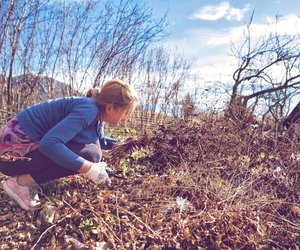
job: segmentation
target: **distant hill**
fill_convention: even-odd
[[[38,94],[39,98],[37,99],[46,99],[59,97],[68,96],[70,92],[73,95],[85,95],[73,89],[67,84],[50,77],[46,76],[38,76],[31,74],[23,74],[25,75],[20,75],[12,77],[12,87],[17,89],[23,93],[25,92],[28,93],[32,92],[34,94]],[[0,87],[1,95],[5,94],[6,82],[5,77],[2,75],[0,75]]]
[[[33,92],[38,94],[41,98],[42,99],[48,98],[59,97],[68,95],[69,91],[68,90],[69,86],[68,85],[53,78],[46,76],[37,76],[30,74],[24,74],[26,75],[22,75],[14,76],[12,79],[12,85],[15,87],[19,88],[24,91],[33,91]],[[1,84],[5,83],[3,76],[0,79]]]

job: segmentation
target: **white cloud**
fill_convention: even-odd
[[[218,5],[208,5],[201,8],[194,13],[190,18],[193,19],[200,19],[210,21],[215,21],[224,18],[229,21],[235,20],[240,21],[243,19],[245,13],[249,11],[250,7],[248,4],[243,7],[245,8],[240,9],[230,6],[229,2],[223,1],[225,2],[222,2]]]
[[[195,62],[193,66],[193,73],[197,75],[204,81],[217,81],[228,82],[232,81],[232,75],[237,66],[236,58],[232,55],[230,44],[232,43],[238,48],[245,41],[244,33],[246,28],[242,25],[227,29],[216,30],[205,28],[197,29],[193,28],[186,31],[181,39],[176,39],[168,40],[167,45],[172,48],[177,48],[178,51],[191,58],[195,58]],[[251,31],[251,40],[253,47],[261,36],[267,35],[276,29],[277,34],[285,34],[294,35],[300,33],[299,18],[297,15],[287,15],[276,21],[276,19],[270,17],[266,18],[264,22],[258,23],[253,22],[250,27]]]
[[[235,60],[233,56],[227,55],[223,54],[225,55],[213,55],[209,57],[205,58],[200,58],[196,61],[195,62],[194,66],[195,74],[197,71],[197,75],[201,76],[205,81],[219,81],[225,83],[232,81],[232,75],[234,71],[235,67],[234,68]]]
[[[282,35],[287,34],[291,35],[295,35],[299,34],[300,30],[300,20],[298,15],[291,14],[286,16],[280,16],[276,21],[276,18],[272,17],[267,17],[266,20],[268,24],[268,28],[270,31],[277,32],[277,34]]]
[[[266,23],[252,23],[250,27],[250,33],[253,44],[262,36],[267,36],[270,32],[275,32],[279,35],[296,35],[300,33],[300,20],[298,16],[294,15],[285,16],[278,20],[272,17],[266,17]],[[212,33],[207,33],[211,35],[206,36],[206,46],[213,47],[228,45],[233,42],[235,44],[239,44],[243,42],[245,38],[244,34],[245,30],[245,26],[238,26],[230,29]]]
[[[201,84],[201,93],[205,93],[205,89],[210,89],[212,83],[215,84],[215,81],[223,82],[225,87],[229,85],[233,81],[232,76],[234,72],[238,67],[236,58],[231,55],[230,46],[232,42],[237,48],[245,41],[244,31],[245,33],[245,25],[240,25],[231,28],[215,29],[211,29],[207,27],[194,28],[186,30],[181,39],[168,40],[168,46],[173,47],[177,47],[179,51],[189,57],[194,57],[195,59],[191,73],[197,77],[196,83]],[[262,36],[268,36],[270,32],[276,32],[280,35],[296,35],[300,33],[300,17],[294,13],[279,17],[266,17],[263,21],[259,22],[253,21],[250,27],[251,42],[253,47],[257,43]],[[229,96],[227,95],[215,96],[212,100],[204,99],[202,104],[214,103],[219,100],[225,100]],[[280,74],[280,69],[277,70]]]

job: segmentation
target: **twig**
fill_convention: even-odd
[[[65,215],[64,217],[59,220],[54,224],[48,227],[40,236],[36,242],[32,247],[31,250],[33,250],[37,245],[44,235],[50,230],[54,227],[58,225],[60,223],[67,218],[69,218],[69,215]]]
[[[152,233],[160,239],[161,239],[161,236],[156,233],[150,226],[145,223],[140,219],[133,213],[119,206],[111,204],[108,204],[108,206],[113,207],[117,209],[120,209],[127,213],[133,217],[142,224]]]
[[[44,235],[50,230],[57,225],[57,224],[58,223],[54,224],[47,228],[40,236],[36,242],[31,249],[32,250],[35,248]]]

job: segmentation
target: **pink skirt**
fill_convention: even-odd
[[[39,144],[30,139],[25,133],[22,129],[17,118],[18,117],[14,117],[4,125],[4,126],[0,131],[0,161],[6,161],[17,160],[23,157],[28,153],[38,148]]]

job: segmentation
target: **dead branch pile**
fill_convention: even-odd
[[[104,156],[114,170],[111,174],[112,187],[97,187],[80,176],[69,177],[44,186],[44,200],[50,202],[55,211],[50,222],[41,217],[42,212],[25,212],[9,205],[2,191],[0,203],[1,245],[7,248],[17,247],[27,249],[33,248],[70,249],[92,249],[100,246],[104,249],[287,249],[298,249],[300,240],[300,205],[299,196],[300,154],[291,140],[287,137],[276,138],[271,135],[267,136],[251,131],[250,124],[242,130],[230,121],[220,118],[196,122],[179,121],[161,126],[154,132],[138,138],[131,138],[117,146],[111,153]]]

